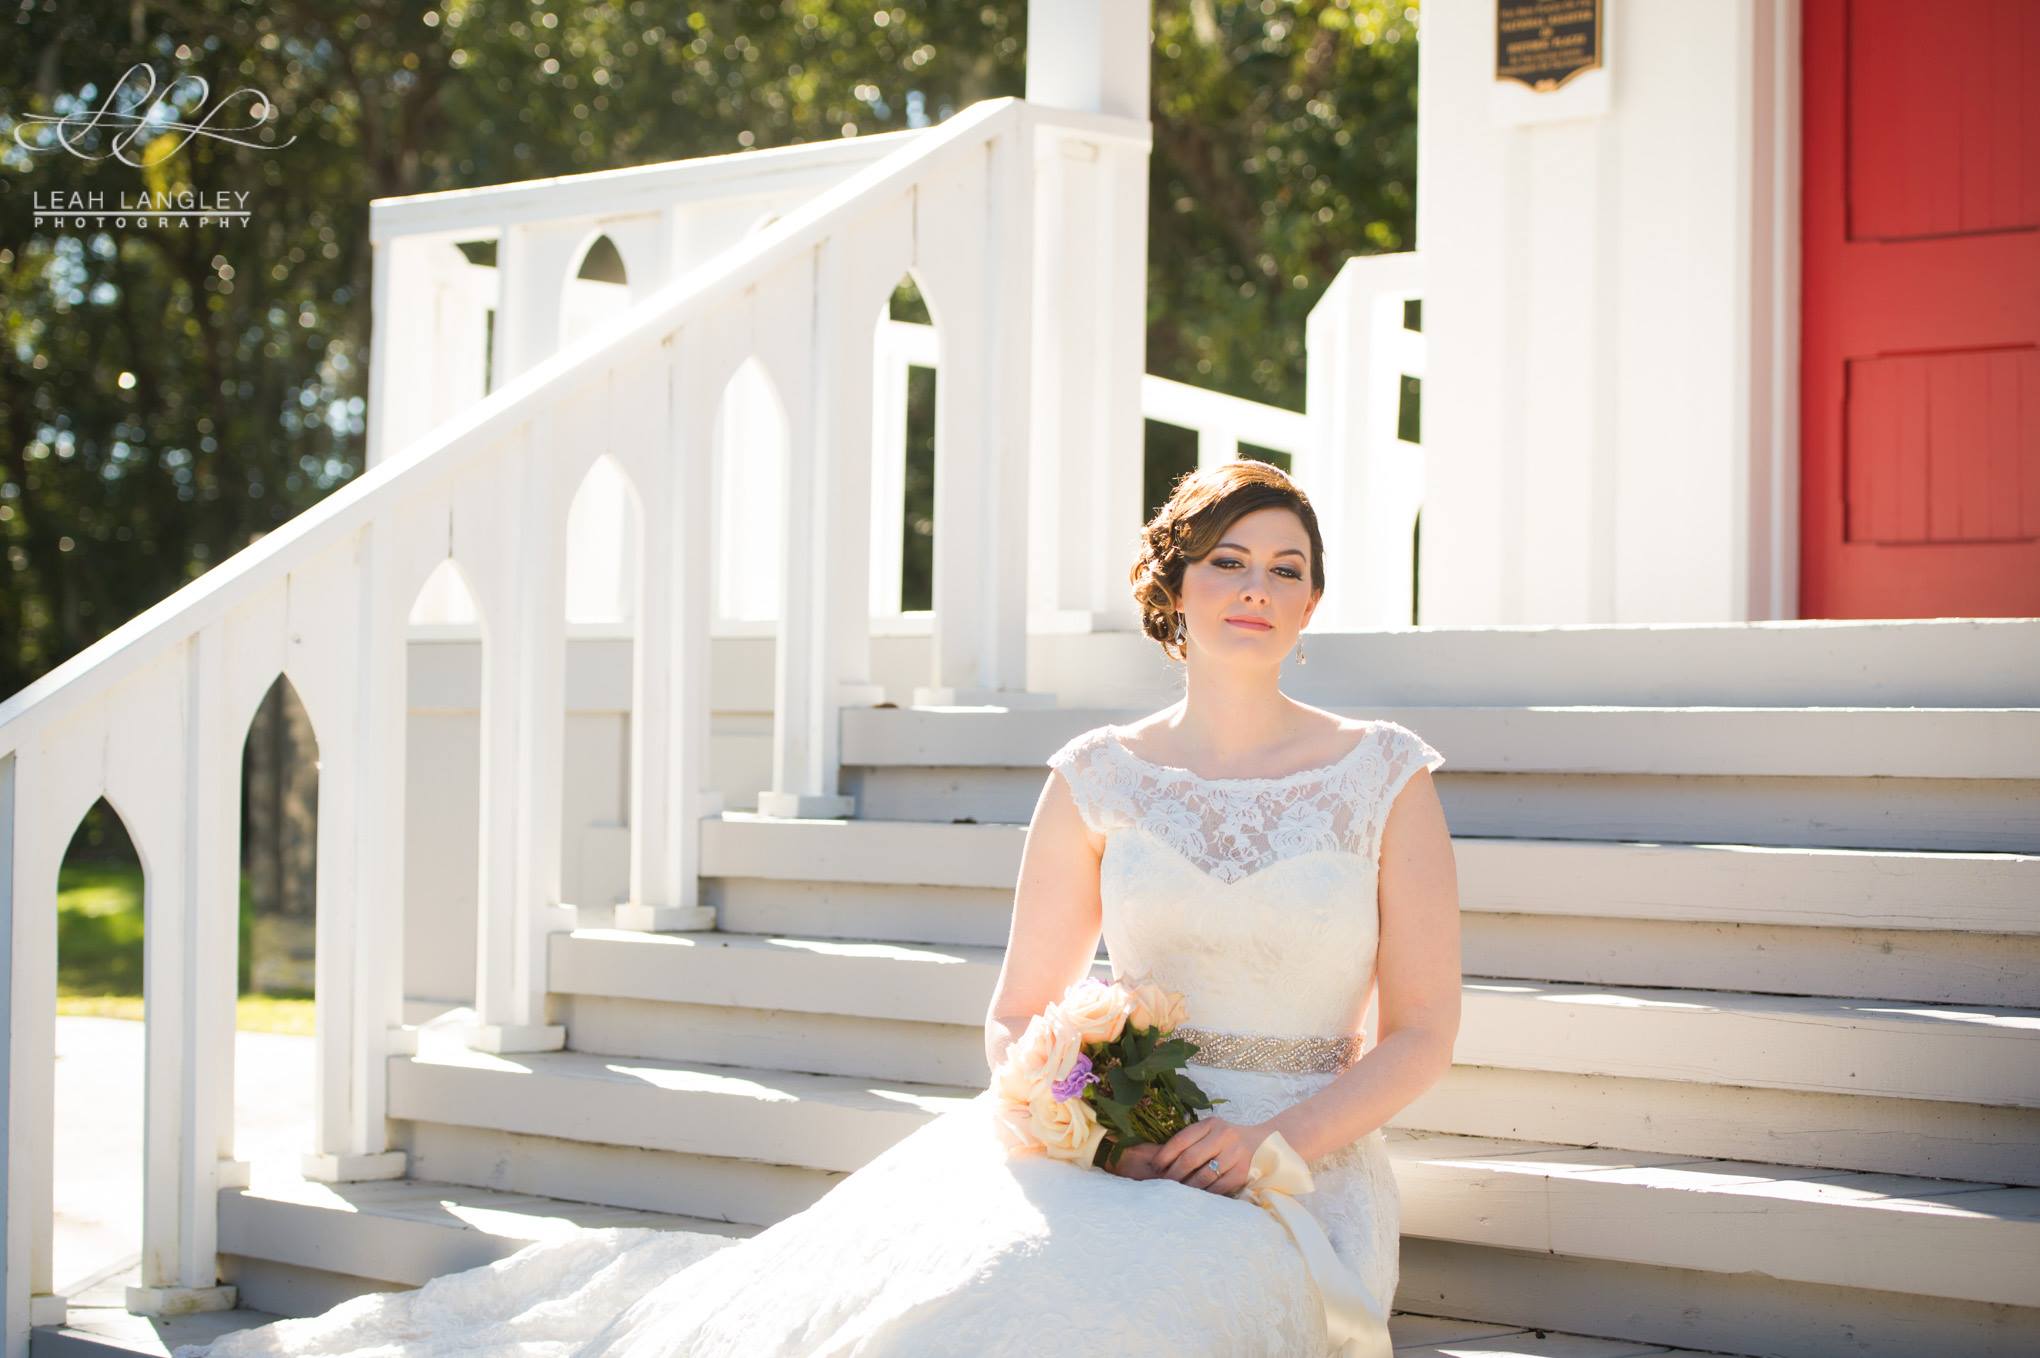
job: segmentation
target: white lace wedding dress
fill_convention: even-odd
[[[212,1345],[209,1358],[350,1353],[605,1358],[681,1355],[997,1355],[1082,1350],[1128,1356],[1386,1356],[1385,1338],[1331,1345],[1322,1299],[1296,1245],[1272,1213],[1248,1201],[1165,1180],[1138,1181],[1036,1155],[1009,1159],[992,1130],[985,1095],[931,1121],[845,1179],[809,1208],[737,1243],[617,1228],[534,1245],[496,1264],[440,1278],[414,1292],[364,1295],[325,1314],[241,1332]],[[1444,757],[1406,727],[1382,720],[1333,763],[1272,778],[1212,779],[1136,757],[1109,726],[1073,738],[1047,761],[1068,779],[1085,820],[1107,840],[1100,871],[1104,937],[1116,974],[1146,973],[1185,996],[1193,1026],[1230,1033],[1336,1038],[1358,1031],[1374,976],[1379,836],[1394,798],[1419,766],[1439,767]],[[1385,1323],[1398,1275],[1399,1199],[1381,1131],[1308,1162],[1316,1189],[1299,1197],[1369,1295],[1369,1311]],[[1235,1122],[1260,1121],[1338,1078],[1332,1073],[1219,1068],[1192,1063],[1188,1072]]]

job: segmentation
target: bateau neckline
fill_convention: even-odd
[[[1222,785],[1257,785],[1280,784],[1333,773],[1355,758],[1385,724],[1377,721],[1366,725],[1357,741],[1343,754],[1333,761],[1279,775],[1214,777],[1205,776],[1187,768],[1155,761],[1133,751],[1120,735],[1121,727],[1114,725],[1103,727],[1107,738],[1126,758],[1150,768],[1203,783]]]

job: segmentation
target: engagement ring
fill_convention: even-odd
[[[1214,1157],[1203,1166],[1204,1171],[1214,1173],[1218,1172],[1219,1166],[1219,1162],[1218,1158]]]

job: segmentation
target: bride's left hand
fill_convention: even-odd
[[[1206,1116],[1183,1129],[1162,1144],[1154,1159],[1151,1177],[1165,1177],[1228,1196],[1239,1191],[1246,1183],[1253,1155],[1273,1129],[1265,1123],[1238,1124],[1217,1116]],[[1216,1158],[1218,1166],[1215,1174],[1205,1168]]]

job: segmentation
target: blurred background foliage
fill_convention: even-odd
[[[1019,2],[881,7],[867,0],[748,0],[570,5],[553,0],[127,0],[19,0],[0,40],[0,500],[0,693],[10,693],[334,489],[361,469],[369,327],[369,199],[924,126],[983,98],[1024,92],[1026,10]],[[1417,5],[1357,0],[1155,0],[1148,370],[1301,410],[1304,316],[1347,254],[1406,249],[1414,243]],[[218,98],[245,85],[275,103],[263,150],[207,139],[132,148],[151,168],[19,149],[12,134],[23,115],[89,111],[139,61],[166,83],[201,75]],[[247,192],[248,226],[68,233],[34,225],[37,194],[103,192],[109,204],[141,188]],[[188,80],[169,92],[190,120],[203,101]],[[1156,448],[1165,488],[1181,443]],[[249,122],[245,96],[222,123]]]

